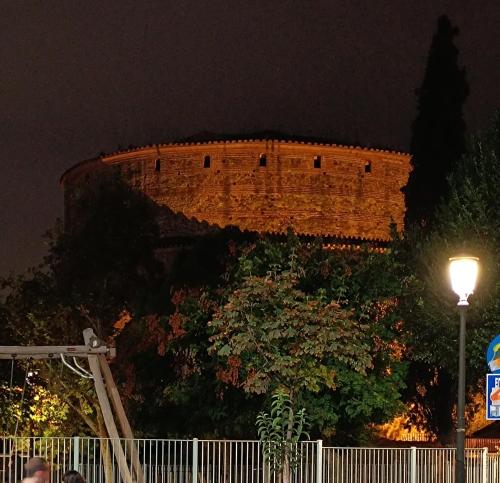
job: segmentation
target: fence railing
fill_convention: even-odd
[[[258,441],[202,440],[161,440],[141,439],[112,441],[108,439],[81,437],[42,438],[2,437],[0,441],[0,483],[18,483],[24,476],[24,465],[31,456],[42,456],[51,463],[51,483],[60,483],[65,472],[73,468],[82,473],[88,483],[118,483],[124,481],[144,483],[455,483],[455,452],[453,448],[377,448],[323,447],[322,441],[300,442],[294,450],[296,455],[290,469],[288,479],[284,479],[282,472],[274,471],[264,456],[262,444]],[[466,469],[467,483],[500,483],[500,453],[488,454],[486,448],[466,450]],[[117,463],[114,452],[120,445],[125,455],[126,467]]]
[[[495,483],[500,482],[500,453],[495,454],[489,454],[488,456],[487,479],[487,483],[491,482]]]
[[[487,447],[490,452],[496,452],[500,451],[500,438],[466,438],[465,442],[466,448],[483,448]]]

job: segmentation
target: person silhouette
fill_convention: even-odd
[[[47,461],[43,458],[39,457],[31,457],[25,465],[25,477],[22,481],[25,483],[48,483],[50,480],[50,466]]]
[[[70,470],[63,475],[63,480],[62,478],[63,483],[85,483],[85,479],[83,477],[78,471],[74,470]]]

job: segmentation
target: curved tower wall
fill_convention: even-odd
[[[113,167],[121,172],[131,185],[140,189],[155,202],[189,218],[219,226],[236,225],[241,229],[262,232],[284,232],[290,225],[299,234],[323,236],[348,237],[371,240],[388,240],[391,220],[402,228],[405,206],[401,189],[407,182],[410,166],[410,156],[402,153],[354,147],[274,140],[254,140],[158,145],[119,152],[81,163],[68,170],[61,179],[65,193],[65,207],[68,212],[80,184],[99,174],[101,170]],[[175,227],[167,235],[175,236]]]

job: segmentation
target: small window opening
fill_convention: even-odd
[[[265,154],[261,154],[259,158],[259,166],[262,167],[266,167],[267,163],[267,158]]]
[[[211,163],[211,159],[209,155],[206,155],[204,158],[204,162],[203,167],[206,168],[210,168]]]
[[[155,171],[158,172],[160,171],[161,167],[161,161],[159,158],[155,160]]]
[[[318,155],[314,157],[314,168],[321,168],[321,156]]]
[[[371,165],[371,161],[367,161],[364,166],[364,172],[367,173],[371,173],[372,166]]]

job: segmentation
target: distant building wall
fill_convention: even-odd
[[[401,189],[407,182],[410,166],[410,155],[401,153],[355,147],[276,140],[249,140],[157,145],[115,153],[80,163],[67,171],[61,180],[65,193],[65,208],[69,211],[78,186],[103,169],[117,167],[131,185],[140,189],[155,202],[189,218],[219,226],[235,225],[244,230],[279,233],[292,226],[298,234],[321,236],[345,237],[370,240],[388,240],[391,220],[402,228],[405,206]],[[175,227],[171,227],[169,235],[175,236]]]

